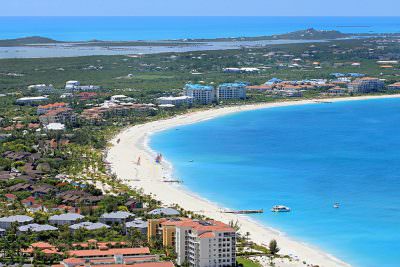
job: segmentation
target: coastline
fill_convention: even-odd
[[[240,222],[241,232],[250,232],[250,239],[259,244],[267,244],[272,239],[276,239],[281,249],[282,254],[297,256],[300,260],[296,266],[304,266],[301,262],[327,267],[334,266],[352,266],[329,254],[302,242],[291,238],[285,234],[242,215],[219,213],[222,207],[205,199],[181,186],[161,181],[172,177],[173,165],[166,161],[161,164],[154,163],[155,152],[149,146],[149,141],[152,134],[179,126],[195,123],[234,113],[266,108],[297,105],[314,104],[325,99],[308,99],[310,100],[290,101],[218,108],[190,113],[167,119],[134,126],[124,130],[111,141],[113,145],[108,152],[107,159],[111,164],[111,170],[125,183],[130,186],[143,189],[144,193],[149,194],[161,201],[166,205],[179,204],[182,208],[199,213],[211,218],[227,223],[232,220]],[[384,95],[382,96],[368,96],[337,98],[329,98],[324,100],[332,102],[390,98],[400,98],[400,95]],[[136,162],[139,155],[141,159],[141,164],[137,166]],[[118,145],[116,139],[120,139]]]

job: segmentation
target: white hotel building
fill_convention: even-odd
[[[234,229],[224,223],[216,221],[205,221],[192,220],[188,221],[183,221],[176,224],[175,245],[177,256],[177,262],[179,266],[186,262],[191,266],[196,267],[223,267],[234,266],[236,263],[236,233]]]
[[[218,100],[241,99],[245,99],[246,97],[246,87],[247,85],[243,83],[224,83],[220,85],[219,85],[217,89],[216,95]]]
[[[213,86],[209,86],[197,84],[186,84],[184,88],[184,92],[186,96],[192,97],[194,102],[201,104],[209,104],[213,103],[216,99],[216,92],[214,87]]]
[[[185,95],[186,96],[181,96],[175,97],[171,96],[167,97],[161,97],[157,98],[157,103],[160,105],[172,105],[176,106],[185,105],[191,105],[193,102],[193,98],[194,97]]]

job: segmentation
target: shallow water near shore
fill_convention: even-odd
[[[327,104],[316,104],[273,108],[239,113],[187,126],[182,126],[153,135],[150,142],[152,148],[163,153],[168,161],[173,163],[176,177],[184,180],[185,187],[212,201],[233,209],[265,209],[265,214],[250,216],[293,237],[316,246],[356,266],[398,266],[400,242],[400,156],[398,152],[400,147],[400,99],[380,99],[378,100],[349,101]],[[273,214],[268,210],[277,203],[292,207],[292,212],[285,214]],[[340,202],[340,209],[333,209],[334,202]]]

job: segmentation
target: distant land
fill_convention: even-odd
[[[35,45],[66,44],[70,44],[86,46],[88,45],[93,46],[148,46],[185,45],[186,43],[207,42],[214,41],[212,42],[243,41],[276,40],[330,40],[342,38],[348,38],[358,36],[357,34],[348,34],[333,30],[328,31],[324,30],[317,30],[313,28],[303,30],[277,35],[253,37],[240,37],[226,38],[204,39],[187,39],[171,40],[149,41],[142,40],[122,41],[89,40],[84,41],[84,40],[76,42],[67,42],[39,36],[35,36],[12,39],[8,39],[0,40],[0,47],[22,46]],[[363,36],[372,36],[367,34],[363,34]]]

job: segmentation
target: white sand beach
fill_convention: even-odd
[[[271,239],[276,239],[281,249],[281,253],[296,256],[301,260],[297,264],[289,266],[305,266],[302,262],[325,267],[350,266],[350,265],[312,246],[293,239],[278,231],[267,227],[256,222],[243,215],[220,213],[221,207],[175,184],[162,182],[172,176],[172,166],[165,161],[161,164],[155,163],[155,152],[148,147],[148,140],[153,133],[176,127],[198,122],[233,113],[258,109],[293,105],[312,104],[323,99],[291,101],[219,108],[185,114],[168,119],[146,123],[146,124],[133,126],[121,132],[111,141],[113,145],[108,152],[107,161],[111,163],[111,170],[122,180],[127,184],[136,188],[142,188],[145,193],[151,194],[157,199],[162,201],[165,205],[178,204],[185,209],[203,214],[214,219],[226,222],[238,220],[242,233],[249,232],[252,240],[259,244],[268,244]],[[392,95],[388,96],[374,96],[327,99],[325,101],[335,102],[340,101],[400,97],[400,95]],[[140,156],[140,165],[136,164]],[[169,155],[164,155],[167,161]]]

